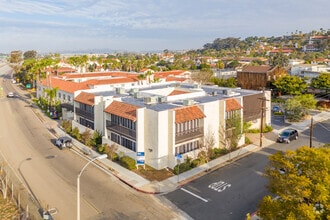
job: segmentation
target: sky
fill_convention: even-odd
[[[152,51],[201,49],[207,43],[211,43],[218,38],[236,37],[242,39],[251,36],[265,37],[282,36],[297,31],[308,32],[322,28],[326,30],[330,29],[330,0],[315,0],[311,1],[303,0],[0,0],[0,53],[8,53],[14,50],[19,50],[23,51],[34,50],[40,53],[60,53],[64,51],[88,51],[99,50],[107,51],[112,50],[117,51],[140,52]]]

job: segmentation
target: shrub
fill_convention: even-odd
[[[249,128],[248,133],[260,133],[260,129],[250,129]]]
[[[272,131],[273,130],[272,126],[268,125],[263,129],[264,134],[265,133],[267,133]]]
[[[124,167],[130,170],[132,170],[136,169],[136,163],[134,159],[130,157],[126,156],[124,156],[119,159],[119,164]]]
[[[190,165],[192,169],[193,168],[194,168],[200,165],[201,165],[201,159],[197,158],[198,159],[193,160]]]
[[[178,175],[180,171],[180,173],[182,173],[191,169],[192,167],[190,166],[190,162],[186,163],[188,162],[183,162],[185,163],[180,163],[180,165],[176,165],[174,168],[174,171],[173,169],[174,174]]]
[[[64,120],[62,123],[62,127],[64,128],[65,132],[70,134],[72,131],[72,126],[71,121],[67,120]]]
[[[229,151],[229,150],[225,148],[221,148],[220,150],[219,148],[220,153],[219,151],[220,155],[224,155],[228,153]]]
[[[243,125],[243,133],[246,133],[252,125],[252,122],[244,122]]]
[[[218,148],[214,148],[214,154],[218,157],[220,154],[220,149]]]
[[[81,141],[81,135],[78,128],[76,127],[72,130],[71,135],[71,136],[79,141]]]
[[[252,144],[252,141],[247,137],[245,137],[245,144]]]
[[[81,135],[81,140],[83,144],[88,146],[90,147],[92,146],[91,143],[92,138],[92,134],[90,130],[86,129]]]

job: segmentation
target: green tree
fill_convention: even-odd
[[[317,101],[312,94],[305,94],[303,95],[299,95],[292,98],[286,100],[284,104],[284,108],[286,112],[287,116],[287,118],[294,121],[298,121],[299,120],[306,115],[308,115],[310,109],[314,109],[316,106]]]
[[[269,58],[270,65],[273,66],[278,66],[283,67],[288,66],[289,60],[288,56],[287,56],[281,52],[279,53],[277,53]]]
[[[57,87],[54,88],[46,89],[44,91],[47,97],[48,101],[48,106],[51,107],[56,105],[56,102],[57,92],[59,88]]]
[[[201,71],[196,71],[192,72],[192,79],[197,82],[201,84],[204,84],[208,82],[212,82],[211,81],[213,75],[213,71],[211,70],[199,70]]]
[[[330,148],[323,147],[319,148],[300,147],[295,151],[290,151],[284,152],[280,151],[269,157],[270,161],[265,170],[265,175],[269,181],[267,187],[272,194],[276,196],[274,199],[270,196],[265,196],[260,203],[258,214],[261,218],[266,220],[271,219],[330,219]]]
[[[287,99],[285,103],[284,104],[284,108],[286,112],[286,115],[287,119],[294,121],[298,121],[305,115],[304,113],[304,109],[302,105],[299,100],[291,98],[292,99]]]
[[[218,69],[222,69],[226,66],[224,64],[221,60],[218,60],[217,64],[216,62],[216,65]]]
[[[301,104],[304,109],[307,110],[314,109],[316,106],[317,101],[312,94],[305,94],[303,95],[296,96],[292,99],[297,99]]]
[[[311,81],[311,85],[313,88],[324,89],[330,89],[330,74],[328,73],[322,73],[317,77],[312,79]]]
[[[307,84],[302,78],[295,76],[283,76],[276,80],[273,84],[276,88],[281,94],[298,95],[302,94],[306,89],[307,88]]]
[[[36,59],[37,57],[37,52],[34,50],[31,50],[24,52],[23,56],[24,58],[24,60],[31,59]]]

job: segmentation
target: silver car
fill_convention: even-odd
[[[62,137],[58,137],[60,138],[56,139],[55,144],[57,146],[61,149],[66,148],[71,148],[72,146],[72,139],[69,137],[66,136]]]

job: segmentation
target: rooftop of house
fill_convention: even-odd
[[[258,73],[265,73],[271,70],[274,67],[272,67],[268,65],[262,65],[258,66],[247,66],[243,67],[242,71],[239,72],[242,72]]]

